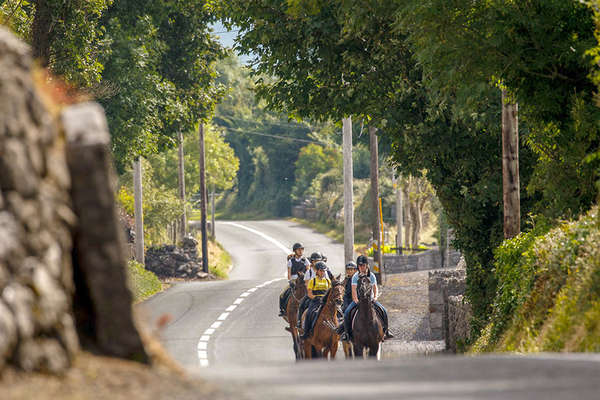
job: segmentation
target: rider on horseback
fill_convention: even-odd
[[[302,340],[310,337],[313,323],[317,316],[320,305],[321,306],[323,297],[331,287],[332,284],[330,279],[325,275],[328,268],[324,262],[320,261],[315,264],[316,272],[316,276],[309,281],[307,287],[307,296],[310,300],[304,323],[304,332],[302,336]]]
[[[294,280],[298,277],[298,272],[305,272],[309,268],[310,262],[303,256],[304,246],[300,243],[295,243],[292,248],[294,253],[288,256],[287,265],[287,277],[290,282]],[[285,316],[285,313],[288,300],[291,293],[291,285],[287,285],[289,286],[281,293],[279,302],[280,310],[279,316]]]
[[[357,265],[352,260],[346,264],[345,268],[346,272],[345,287],[342,310],[345,311],[353,301],[352,296],[352,288],[351,284],[353,275],[357,272]]]
[[[326,257],[325,259],[320,252],[313,252],[310,257],[310,266],[305,273],[304,280],[308,282],[309,281],[317,276],[316,264],[321,261],[326,261]],[[308,306],[311,299],[306,295],[300,304],[298,312],[298,326],[300,329],[301,319],[302,315]],[[326,273],[327,277],[331,280],[333,279],[333,275],[327,266],[323,263],[326,268]]]
[[[342,333],[341,339],[347,341],[351,339],[351,330],[352,328],[350,318],[352,311],[358,304],[358,299],[357,288],[359,275],[365,275],[369,276],[372,285],[374,304],[382,317],[383,321],[382,321],[386,339],[392,338],[393,336],[388,329],[388,317],[386,309],[377,301],[378,291],[377,281],[375,275],[371,273],[368,267],[368,260],[366,256],[362,255],[357,258],[358,271],[353,276],[351,282],[351,287],[352,301],[346,309],[344,313],[344,324],[338,328],[338,333]]]

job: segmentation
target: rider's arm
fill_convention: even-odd
[[[291,267],[288,266],[287,269],[287,277],[288,281],[291,280]]]
[[[307,289],[307,295],[310,299],[314,299],[315,297],[312,292],[312,289]]]
[[[357,289],[357,285],[352,285],[351,288],[352,294],[352,298],[355,303],[358,303]]]
[[[373,288],[373,297],[375,301],[377,300],[378,296],[378,285],[376,284],[374,284],[372,288]]]

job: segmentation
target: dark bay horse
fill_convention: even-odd
[[[313,357],[313,348],[317,358],[323,357],[325,358],[334,359],[338,348],[339,336],[334,330],[330,329],[331,324],[337,325],[337,318],[338,312],[341,312],[341,307],[343,300],[344,286],[339,280],[340,276],[332,280],[332,286],[324,297],[324,304],[320,313],[315,323],[312,335],[303,341],[304,352],[305,358],[310,359]]]
[[[357,308],[357,313],[354,320],[353,327],[353,347],[355,355],[362,358],[364,349],[368,347],[369,353],[369,357],[377,357],[381,342],[383,342],[384,336],[383,324],[378,315],[373,304],[373,296],[372,287],[370,279],[367,275],[361,275],[358,280],[357,293],[359,302]]]
[[[296,280],[291,284],[292,288],[292,291],[289,297],[286,309],[286,320],[290,325],[284,329],[290,332],[293,340],[293,346],[295,354],[297,360],[302,358],[302,347],[301,349],[297,325],[298,313],[299,304],[306,295],[307,291],[306,283],[304,280],[304,273],[299,272]]]

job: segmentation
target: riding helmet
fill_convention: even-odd
[[[293,248],[292,246],[293,251],[296,251],[298,249],[304,249],[304,246],[300,243],[297,243],[293,244]]]
[[[324,262],[320,261],[315,264],[315,268],[318,270],[327,270],[328,267],[327,266]]]
[[[368,265],[368,260],[366,256],[362,255],[361,255],[357,257],[356,263],[357,265],[366,264]]]
[[[351,261],[347,263],[345,267],[347,269],[357,269],[357,264],[352,261]]]
[[[323,258],[320,252],[313,252],[310,257],[310,261],[318,261],[323,260]]]

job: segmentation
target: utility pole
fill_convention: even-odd
[[[178,134],[179,143],[178,150],[178,167],[179,189],[179,196],[182,201],[183,207],[183,212],[181,217],[180,232],[180,237],[182,241],[186,235],[187,231],[186,201],[185,186],[184,153],[183,144],[183,133],[180,131]]]
[[[383,227],[380,224],[381,217],[380,213],[379,196],[378,149],[377,128],[371,124],[369,125],[370,147],[370,169],[371,193],[372,211],[373,209],[372,220],[373,238],[377,243],[377,248],[374,252],[375,261],[379,268],[381,274],[382,268],[382,244],[381,232]]]
[[[212,188],[211,199],[211,235],[214,240],[216,238],[215,213],[215,188],[213,184]]]
[[[396,199],[396,221],[397,229],[396,242],[396,246],[399,250],[398,249],[399,254],[402,254],[402,248],[403,240],[402,242],[403,220],[403,206],[402,191],[400,187],[400,178],[394,171],[393,175],[393,186],[395,191]]]
[[[144,251],[144,239],[143,216],[143,204],[142,171],[141,158],[139,155],[134,163],[134,206],[135,228],[136,237],[135,240],[135,258],[138,263],[145,264]]]
[[[199,160],[200,182],[200,189],[201,219],[202,253],[203,271],[208,274],[208,255],[207,232],[207,197],[205,169],[205,151],[204,128],[202,123],[200,123],[198,132],[199,138]]]
[[[520,193],[519,170],[519,146],[518,123],[518,104],[514,103],[507,103],[508,100],[506,90],[502,89],[502,151],[503,185],[504,223],[504,236],[506,239],[514,237],[520,233]]]
[[[342,120],[343,126],[343,168],[344,190],[344,264],[354,259],[354,221],[353,198],[353,175],[352,152],[352,124],[351,117],[347,117]]]

